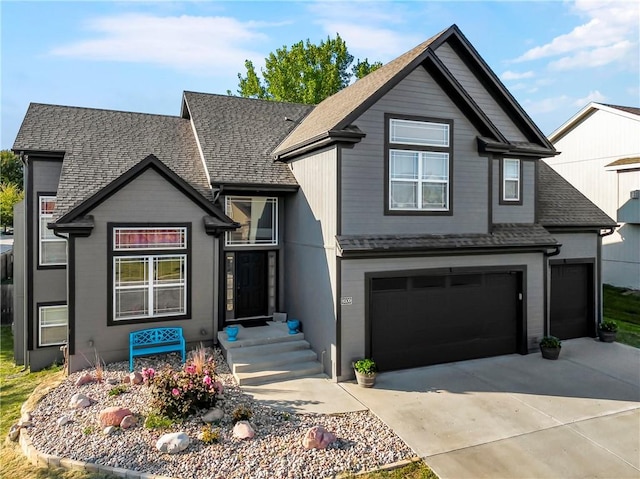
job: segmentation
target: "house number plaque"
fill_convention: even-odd
[[[353,297],[341,297],[341,304],[342,306],[351,305],[353,304]]]

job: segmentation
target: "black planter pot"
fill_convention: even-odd
[[[615,341],[616,340],[617,332],[599,330],[598,333],[599,338],[601,342],[611,343]]]
[[[553,360],[557,360],[559,356],[561,348],[556,348],[544,347],[540,344],[540,348],[542,355],[543,358]]]

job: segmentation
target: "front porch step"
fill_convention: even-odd
[[[251,372],[234,373],[234,376],[240,385],[257,385],[277,381],[281,381],[313,376],[321,374],[323,371],[321,364],[317,361],[309,361],[305,362],[286,365],[281,368],[275,367],[269,369]]]
[[[280,369],[285,368],[293,364],[309,362],[317,362],[317,356],[309,347],[307,342],[307,349],[303,349],[291,351],[278,352],[263,356],[259,356],[252,354],[241,359],[233,357],[232,364],[232,370],[234,374],[239,373],[244,373],[255,372],[273,369]]]
[[[302,333],[290,335],[286,324],[271,322],[264,326],[247,328],[241,327],[237,341],[229,342],[223,330],[218,333],[218,341],[224,356],[231,370],[239,385],[254,385],[277,381],[313,376],[323,373],[323,367],[317,359],[316,353],[310,349],[310,345]]]

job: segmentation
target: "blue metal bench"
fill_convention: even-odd
[[[186,355],[185,348],[186,344],[183,335],[183,331],[181,327],[172,327],[168,328],[154,328],[141,330],[130,332],[129,336],[130,364],[130,371],[134,370],[134,357],[151,355],[161,353],[180,352],[182,361],[184,364]]]

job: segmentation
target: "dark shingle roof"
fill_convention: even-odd
[[[337,241],[343,255],[354,254],[408,252],[419,252],[449,250],[467,250],[513,248],[548,247],[557,245],[557,241],[540,225],[532,224],[497,224],[493,226],[493,232],[488,234],[456,234],[440,235],[436,234],[418,235],[347,235],[337,236]]]
[[[631,107],[618,105],[606,104],[602,104],[604,105],[613,108],[640,116],[640,108],[636,107]]]
[[[339,127],[340,123],[363,104],[373,95],[408,68],[444,31],[443,31],[366,76],[322,101],[284,141],[275,149],[274,154],[280,154],[294,147]]]
[[[188,111],[194,123],[199,142],[208,168],[212,184],[216,183],[294,185],[298,185],[287,165],[274,161],[271,152],[282,139],[314,108],[310,105],[274,102],[230,96],[185,92],[184,97]]]
[[[210,189],[189,121],[178,117],[31,103],[13,146],[16,151],[25,150],[65,151],[64,159],[58,187],[58,199],[54,218],[59,218],[84,201],[148,156],[152,154],[206,198],[212,200]]]
[[[579,226],[586,227],[615,227],[617,223],[601,210],[552,168],[543,161],[539,161],[538,166],[537,188],[538,198],[537,206],[538,210],[538,222],[544,226],[554,227],[575,227]]]

